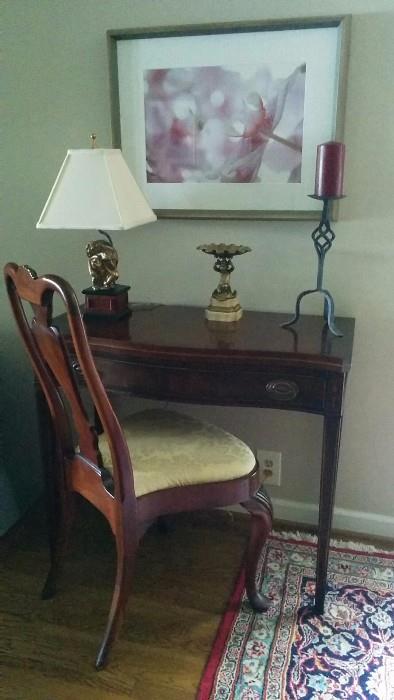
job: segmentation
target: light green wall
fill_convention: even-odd
[[[391,516],[394,487],[394,235],[394,179],[392,163],[394,139],[394,105],[392,87],[394,12],[392,0],[375,0],[372,12],[369,0],[314,0],[242,0],[198,0],[13,0],[2,2],[3,13],[6,104],[4,202],[4,225],[2,233],[2,259],[28,263],[40,271],[62,274],[79,290],[88,281],[84,250],[89,233],[38,231],[34,226],[67,148],[87,147],[89,132],[96,130],[101,146],[111,146],[109,93],[105,33],[107,29],[223,21],[252,20],[330,14],[353,14],[345,129],[347,198],[341,205],[340,221],[335,225],[336,241],[326,263],[326,284],[335,297],[338,314],[357,317],[354,362],[349,383],[336,503],[342,508]],[[209,263],[194,250],[199,243],[224,240],[249,244],[255,254],[239,262],[240,277],[233,277],[245,308],[291,311],[297,293],[315,281],[316,261],[310,238],[310,222],[197,221],[164,221],[116,236],[122,281],[131,281],[134,299],[205,305],[214,282]],[[280,450],[283,454],[283,485],[274,495],[299,501],[316,502],[318,492],[317,475],[320,459],[321,420],[317,417],[251,410],[218,409],[208,414],[245,437],[253,446]],[[2,358],[2,409],[6,435],[6,468],[21,509],[36,491],[39,478],[31,389],[24,395],[31,378],[22,358],[2,288],[1,293],[1,332],[5,347]],[[311,299],[304,310],[320,312],[319,304]]]

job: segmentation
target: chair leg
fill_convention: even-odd
[[[245,582],[247,595],[253,609],[260,612],[268,609],[270,603],[269,599],[260,593],[257,587],[256,577],[259,558],[262,549],[272,529],[272,519],[273,515],[271,502],[269,497],[263,486],[260,486],[253,498],[248,501],[241,504],[251,515],[251,529],[246,554],[246,580]]]
[[[36,379],[35,386],[37,409],[37,413],[39,417],[39,434],[41,451],[44,469],[45,483],[46,516],[49,540],[50,558],[50,568],[41,595],[41,599],[50,599],[56,594],[56,584],[61,570],[61,566],[74,516],[74,495],[68,491],[66,486],[63,459],[57,444],[47,402],[41,389]]]
[[[107,623],[106,631],[97,656],[95,665],[97,670],[104,668],[108,662],[109,654],[119,631],[124,615],[131,587],[134,570],[135,558],[137,547],[136,542],[132,552],[126,556],[122,556],[118,550],[117,572],[111,606]]]
[[[55,499],[49,509],[48,525],[49,529],[50,566],[46,581],[41,594],[41,599],[46,600],[52,598],[56,594],[57,584],[62,567],[64,556],[68,543],[71,529],[74,518],[75,504],[74,494],[68,493],[63,493],[59,499]]]

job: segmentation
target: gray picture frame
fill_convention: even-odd
[[[309,30],[324,28],[336,28],[338,40],[335,58],[336,87],[335,104],[331,105],[332,109],[332,129],[326,140],[343,141],[344,128],[346,85],[350,37],[351,15],[344,16],[292,19],[276,21],[224,23],[151,28],[112,29],[107,31],[111,116],[112,142],[113,148],[122,148],[121,105],[118,64],[118,52],[119,42],[143,42],[155,39],[163,39],[170,40],[177,37],[203,37],[209,35],[217,35],[218,41],[222,35],[232,35],[261,32],[279,32],[274,38],[281,39],[280,32],[304,29]],[[286,206],[271,208],[265,204],[261,208],[229,209],[225,207],[211,208],[204,208],[197,206],[189,208],[180,208],[171,205],[171,196],[167,206],[155,206],[154,202],[150,201],[152,207],[159,218],[172,218],[217,219],[240,220],[244,219],[257,220],[319,220],[320,212],[317,203],[305,196],[305,208],[294,209]],[[333,218],[337,218],[337,202],[333,210]],[[138,183],[144,191],[144,183],[136,178]],[[134,175],[135,171],[131,163],[129,164]],[[133,123],[126,127],[133,129]],[[246,188],[247,183],[240,186]]]

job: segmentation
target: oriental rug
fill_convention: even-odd
[[[328,585],[324,615],[318,616],[312,611],[315,583],[316,537],[289,533],[273,533],[261,555],[260,568],[263,593],[271,599],[271,605],[267,613],[257,614],[252,611],[245,594],[243,576],[241,572],[222,621],[198,691],[197,700],[374,700],[394,700],[394,553],[378,551],[370,546],[339,542],[331,542],[328,575]]]

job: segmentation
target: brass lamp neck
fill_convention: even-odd
[[[106,237],[111,246],[114,247],[112,239],[110,235],[105,231],[99,229],[98,232],[104,236],[105,237]]]

